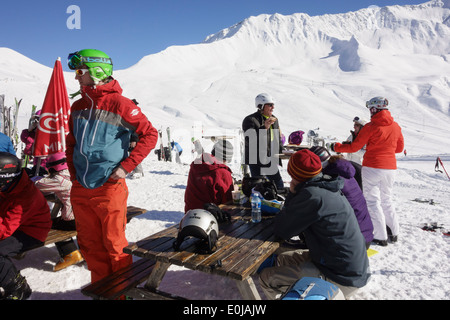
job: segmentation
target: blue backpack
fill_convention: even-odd
[[[300,279],[292,285],[290,289],[284,294],[281,300],[335,300],[340,292],[341,294],[341,299],[343,296],[339,288],[335,285],[319,278],[305,277]]]

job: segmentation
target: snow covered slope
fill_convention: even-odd
[[[299,13],[287,16],[276,14],[251,17],[208,37],[203,43],[170,47],[159,53],[144,57],[135,65],[125,70],[116,71],[115,75],[124,89],[124,95],[138,100],[142,108],[156,127],[176,127],[172,137],[176,140],[190,139],[193,124],[201,125],[206,133],[215,129],[235,129],[241,126],[242,118],[254,111],[254,97],[261,92],[268,92],[277,99],[275,114],[280,119],[281,129],[286,134],[299,129],[305,131],[319,127],[321,135],[341,141],[348,137],[353,116],[370,117],[364,103],[374,96],[382,95],[389,99],[392,113],[403,129],[409,154],[438,153],[449,148],[450,92],[450,0],[436,0],[417,5],[368,8],[343,14],[315,16]],[[35,63],[7,48],[0,48],[0,94],[6,94],[6,104],[12,104],[14,97],[23,98],[24,112],[21,119],[25,125],[30,113],[25,105],[42,104],[52,69]],[[73,73],[67,73],[66,83],[70,93],[78,90]],[[436,151],[431,145],[444,146]]]

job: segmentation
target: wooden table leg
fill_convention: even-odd
[[[145,285],[145,288],[150,289],[157,289],[159,286],[167,270],[170,266],[172,264],[168,263],[162,262],[157,261],[152,272],[149,277]]]
[[[241,294],[245,301],[246,300],[261,300],[261,297],[251,276],[246,279],[241,281],[240,280],[236,280],[237,287]]]

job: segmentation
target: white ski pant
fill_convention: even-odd
[[[395,236],[399,234],[399,225],[392,199],[393,195],[392,193],[396,172],[396,170],[371,168],[362,166],[362,173],[363,193],[366,200],[369,212],[374,228],[374,239],[381,240],[387,240],[388,237],[386,227],[387,225],[391,230],[393,235]]]

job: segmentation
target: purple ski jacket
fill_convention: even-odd
[[[354,177],[356,171],[352,164],[348,161],[344,159],[338,159],[335,163],[330,163],[323,169],[323,173],[327,175],[334,176],[338,175],[345,179],[345,184],[342,191],[352,207],[355,213],[361,231],[368,244],[373,240],[373,225],[368,210],[366,201],[362,192],[357,182]]]

